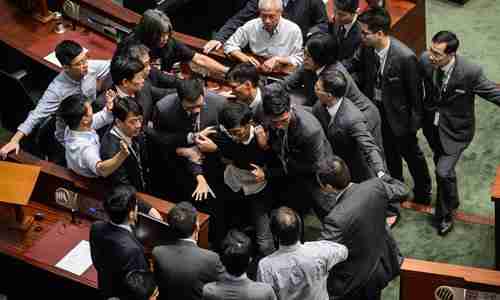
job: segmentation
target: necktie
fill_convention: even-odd
[[[192,128],[192,132],[198,132],[200,131],[199,124],[199,113],[194,113],[190,115]]]
[[[440,67],[436,72],[436,83],[437,87],[441,89],[444,83],[445,76],[445,72]]]
[[[345,27],[342,25],[339,27],[338,36],[342,42],[343,39],[344,41],[346,31]]]
[[[380,58],[376,53],[375,58],[375,69],[376,73],[375,77],[376,81],[376,88],[380,89],[381,87],[382,74],[381,69],[381,65]]]

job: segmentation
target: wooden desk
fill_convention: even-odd
[[[497,169],[495,178],[490,191],[491,197],[491,201],[493,201],[495,209],[495,268],[500,271],[500,229],[499,225],[500,221],[500,166],[498,166]]]

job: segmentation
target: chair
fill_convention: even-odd
[[[18,127],[26,118],[28,114],[35,106],[35,102],[30,96],[18,77],[13,76],[13,75],[0,70],[0,83],[3,88],[4,95],[13,95],[11,99],[7,98],[3,101],[9,101],[8,105],[5,102],[0,111],[0,120],[3,128],[4,128],[11,132],[16,132]]]

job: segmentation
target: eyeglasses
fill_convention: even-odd
[[[367,31],[361,30],[361,35],[364,36],[373,35],[377,33]]]
[[[429,48],[429,55],[431,59],[437,60],[441,60],[447,57],[448,55],[449,54],[439,52],[436,50],[432,48]]]

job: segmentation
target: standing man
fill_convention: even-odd
[[[438,234],[445,235],[453,228],[453,215],[459,204],[459,200],[455,167],[462,153],[468,146],[473,139],[475,126],[474,97],[477,95],[495,104],[500,106],[500,90],[495,83],[486,78],[481,67],[469,61],[457,54],[459,43],[458,37],[454,33],[447,31],[441,31],[434,35],[430,49],[421,56],[420,64],[425,87],[424,114],[424,120],[423,124],[424,134],[433,152],[436,168],[437,192],[435,218]]]
[[[422,85],[418,70],[418,61],[412,50],[395,38],[388,35],[391,22],[390,16],[384,8],[373,8],[360,15],[359,19],[362,35],[362,46],[358,49],[353,58],[345,62],[346,67],[359,81],[359,85],[364,94],[378,106],[381,115],[382,125],[383,146],[387,161],[387,165],[391,176],[403,182],[403,171],[402,158],[404,158],[415,183],[414,190],[414,199],[421,201],[427,201],[431,195],[431,181],[425,158],[418,144],[416,133],[420,126],[422,105]],[[393,214],[399,217],[399,209],[395,205]],[[391,222],[397,222],[396,216]]]
[[[333,37],[337,39],[339,46],[339,60],[349,59],[353,56],[355,52],[361,44],[361,29],[357,17],[357,12],[359,5],[359,0],[334,0],[334,18],[329,24],[328,31]]]
[[[349,255],[346,261],[333,267],[328,278],[328,291],[330,296],[337,300],[376,300],[380,299],[381,290],[393,279],[399,275],[402,259],[397,245],[386,225],[385,218],[389,202],[394,201],[400,201],[406,198],[408,191],[404,184],[385,175],[381,178],[373,178],[358,184],[352,183],[348,167],[340,157],[323,161],[324,166],[317,174],[317,178],[324,191],[335,195],[335,206],[323,220],[323,228],[321,234],[322,239],[344,244],[348,249]]]

